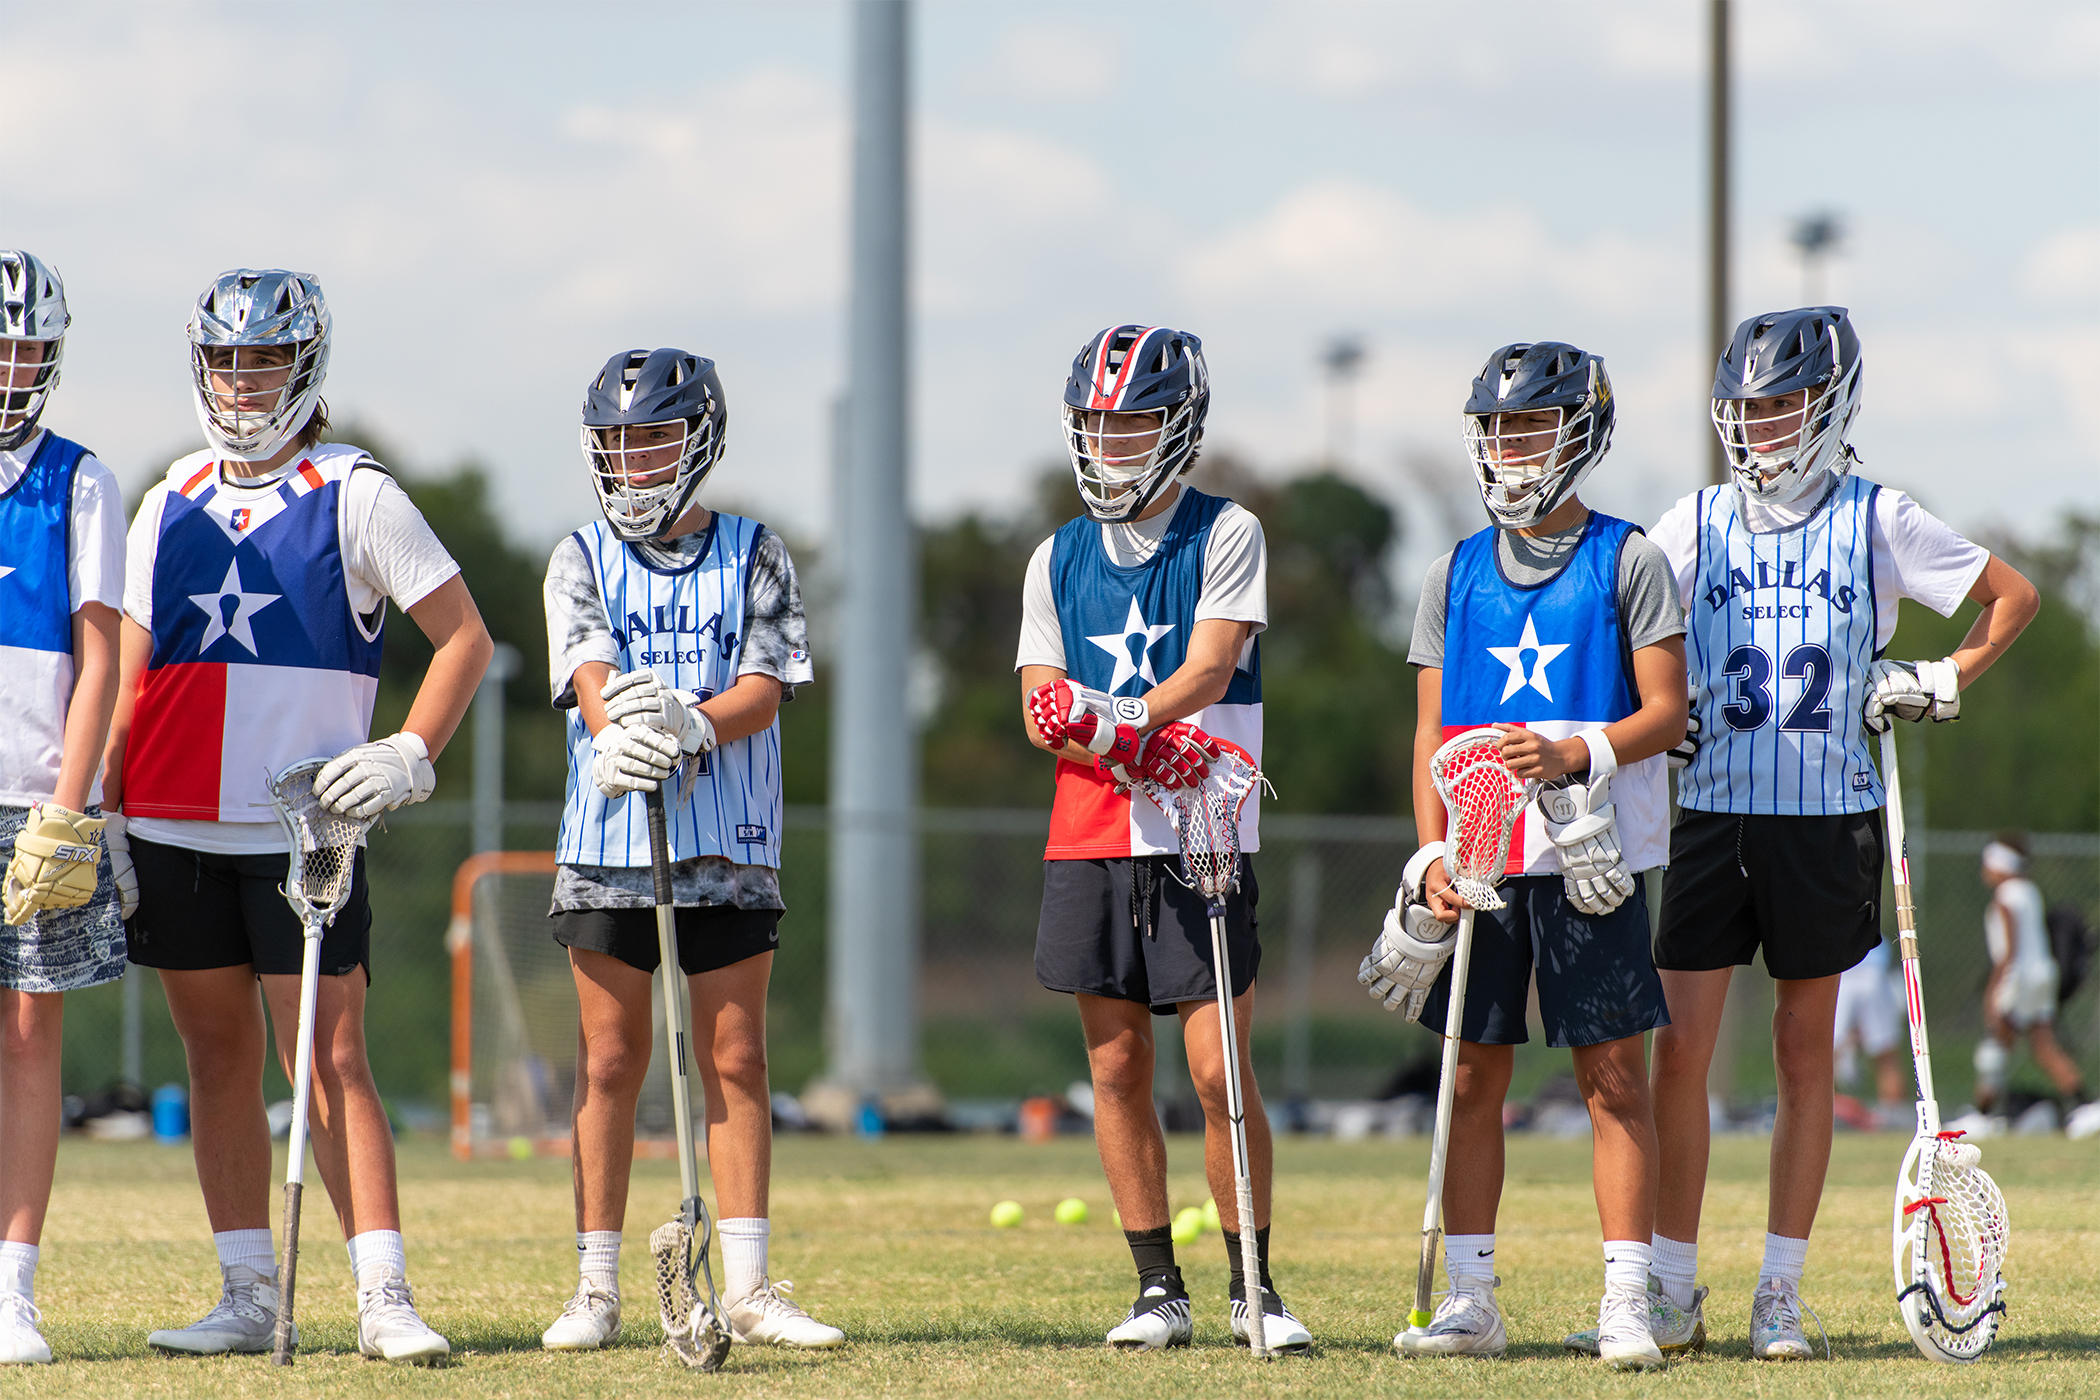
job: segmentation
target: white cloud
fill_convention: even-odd
[[[1106,26],[1078,23],[1060,25],[1019,24],[1005,34],[971,84],[976,90],[1033,100],[1062,101],[1091,100],[1110,95],[1123,65],[1115,45],[1116,31]]]
[[[2022,289],[2031,299],[2049,306],[2067,301],[2086,301],[2100,295],[2100,225],[2058,232],[2045,239],[2027,259],[2021,274]]]

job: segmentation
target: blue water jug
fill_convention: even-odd
[[[167,1084],[155,1090],[151,1097],[151,1112],[153,1132],[158,1141],[165,1144],[176,1144],[187,1138],[190,1132],[190,1116],[186,1089],[179,1085]]]

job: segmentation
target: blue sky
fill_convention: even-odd
[[[717,358],[731,405],[730,449],[711,492],[808,536],[828,534],[829,406],[842,388],[848,99],[846,4],[40,4],[3,2],[15,86],[3,238],[52,260],[67,278],[76,321],[50,423],[92,444],[133,485],[195,440],[180,333],[194,294],[223,267],[288,265],[318,274],[338,315],[330,403],[384,431],[420,467],[477,455],[493,467],[501,509],[525,536],[548,541],[593,511],[573,427],[584,382],[609,354],[633,344],[680,344]],[[1449,542],[1430,497],[1460,469],[1458,406],[1486,353],[1511,339],[1570,339],[1605,356],[1621,395],[1618,437],[1586,495],[1646,523],[1700,479],[1712,355],[1703,324],[1703,4],[1682,0],[1475,4],[1010,3],[916,6],[914,502],[927,517],[1012,504],[1060,449],[1053,418],[1065,369],[1084,336],[1115,319],[1168,320],[1205,336],[1216,386],[1208,441],[1276,472],[1306,463],[1322,444],[1317,350],[1344,331],[1367,343],[1350,471],[1406,509],[1417,549]],[[1739,0],[1736,314],[1799,303],[1803,283],[1785,231],[1799,214],[1834,208],[1849,228],[1827,295],[1853,308],[1868,354],[1859,442],[1871,475],[1911,490],[1957,525],[2037,531],[2061,507],[2100,505],[2100,164],[2100,10],[2091,5]]]

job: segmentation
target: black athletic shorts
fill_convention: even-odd
[[[1050,991],[1090,994],[1148,1004],[1157,1015],[1173,1014],[1178,1003],[1216,999],[1209,917],[1204,897],[1182,883],[1179,857],[1147,857],[1044,861],[1045,881],[1035,958],[1038,981]],[[1257,912],[1258,886],[1250,857],[1241,857],[1240,886],[1226,901],[1227,946],[1233,996],[1239,997],[1254,983],[1260,959]]]
[[[302,971],[304,928],[280,889],[289,874],[288,853],[233,855],[202,852],[133,835],[129,843],[139,887],[139,906],[125,927],[131,962],[163,970],[201,970],[251,965],[256,975],[297,975]],[[349,899],[322,933],[319,969],[323,975],[343,975],[363,966],[369,985],[371,913],[364,848],[357,850]]]
[[[1659,969],[1695,971],[1749,964],[1761,945],[1767,971],[1777,979],[1812,979],[1840,974],[1863,960],[1881,941],[1881,894],[1885,847],[1881,811],[1832,815],[1743,815],[1681,810],[1673,828],[1654,961]]]
[[[674,909],[680,969],[690,976],[713,971],[777,949],[781,909],[742,909],[728,904]],[[644,972],[654,973],[661,962],[656,910],[650,907],[556,911],[551,914],[554,939],[564,947],[604,953]]]
[[[1579,911],[1566,897],[1564,879],[1559,874],[1510,878],[1497,887],[1506,907],[1476,912],[1460,1039],[1483,1045],[1527,1044],[1526,1013],[1534,971],[1546,1043],[1557,1048],[1597,1045],[1634,1036],[1670,1024],[1660,980],[1651,961],[1645,883],[1636,877],[1634,893],[1611,913],[1599,917]],[[1449,963],[1424,1003],[1419,1023],[1441,1035],[1447,1022],[1452,967]]]

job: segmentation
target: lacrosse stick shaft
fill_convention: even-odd
[[[322,929],[319,918],[311,915],[305,919],[293,1087],[293,1112],[289,1134],[282,1250],[279,1271],[279,1302],[272,1357],[273,1365],[293,1365],[294,1307],[301,1202],[311,1094],[313,1049]]]
[[[678,952],[664,800],[660,789],[645,793],[651,847],[667,1045],[671,1073],[673,1108],[681,1186],[681,1210],[689,1220],[693,1218],[692,1206],[699,1193],[694,1152],[695,1144],[691,1117],[686,1049],[687,1027],[679,985],[681,974]]]
[[[1453,955],[1436,1114],[1422,1232],[1422,1249],[1418,1269],[1415,1303],[1409,1318],[1411,1331],[1425,1330],[1434,1315],[1430,1305],[1437,1249],[1442,1235],[1442,1197],[1455,1095],[1455,1081],[1463,1015],[1463,1005],[1473,938],[1475,911],[1468,907],[1461,914]]]
[[[1240,1070],[1236,1016],[1232,990],[1224,905],[1215,901],[1209,910],[1234,1178],[1237,1221],[1240,1235],[1241,1263],[1247,1303],[1250,1353],[1257,1358],[1268,1358],[1258,1238],[1245,1119],[1245,1096]]]
[[[1885,793],[1885,815],[1898,926],[1898,945],[1906,999],[1906,1009],[1921,1115],[1921,1131],[1929,1134],[1939,1131],[1939,1116],[1931,1069],[1919,963],[1914,896],[1908,869],[1906,834],[1898,768],[1896,737],[1892,729],[1880,735],[1880,751]]]

